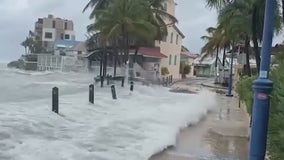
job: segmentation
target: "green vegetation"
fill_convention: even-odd
[[[182,61],[180,63],[180,71],[179,71],[182,76],[182,79],[186,78],[186,75],[190,73],[191,67],[191,66],[186,63]]]
[[[167,67],[162,67],[161,70],[161,74],[164,76],[169,74],[169,71]]]
[[[218,22],[216,28],[210,27],[207,29],[208,35],[202,37],[202,39],[206,40],[206,43],[202,50],[203,53],[212,54],[216,54],[216,65],[218,60],[217,56],[222,48],[224,50],[223,54],[225,55],[225,50],[235,49],[235,51],[242,52],[246,54],[247,63],[244,67],[244,74],[251,77],[251,71],[249,63],[249,56],[254,54],[257,66],[257,70],[259,71],[260,61],[260,51],[259,47],[262,42],[264,21],[265,1],[253,0],[223,1],[225,0],[206,0],[208,8],[215,8],[218,12]],[[280,12],[280,4],[275,13],[276,20],[275,27],[275,33],[278,34],[282,27]],[[250,45],[250,42],[253,42],[253,46]],[[250,53],[252,49],[253,53]]]
[[[276,56],[278,66],[274,67],[274,68],[271,72],[270,77],[274,82],[274,88],[271,96],[270,119],[269,126],[268,145],[268,149],[272,160],[280,160],[284,159],[284,121],[283,123],[284,115],[284,69],[283,71],[284,65],[284,53]],[[241,100],[245,102],[249,114],[253,113],[252,112],[253,100],[253,93],[252,86],[253,80],[257,77],[244,77],[238,82],[236,90]]]
[[[134,46],[138,50],[139,46],[152,44],[156,40],[161,40],[167,33],[167,26],[170,24],[173,24],[177,22],[176,18],[168,13],[164,5],[165,0],[97,0],[90,0],[84,9],[85,10],[91,8],[92,10],[89,18],[95,21],[87,27],[90,35],[89,37],[88,44],[95,44],[91,42],[100,43],[102,48],[108,45],[112,46],[116,46],[123,52],[124,56],[123,60],[125,63],[128,59],[130,46]],[[164,18],[166,18],[169,20],[169,24],[165,24]]]

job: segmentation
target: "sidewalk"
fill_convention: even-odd
[[[239,107],[237,98],[220,95],[217,98],[218,103],[215,110],[208,114],[206,118],[198,124],[184,129],[181,132],[177,137],[177,142],[176,146],[165,151],[152,157],[150,160],[193,160],[230,159],[246,160],[248,156],[249,147],[248,134],[249,124],[249,120],[247,116],[245,111],[244,106]]]

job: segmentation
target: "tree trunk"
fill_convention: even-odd
[[[215,62],[215,67],[216,69],[218,65],[218,61],[219,57],[218,58],[219,51],[219,47],[217,47],[217,50]]]
[[[223,54],[222,65],[224,69],[226,58],[226,44],[223,49]]]
[[[115,40],[113,52],[114,52],[114,76],[113,74],[114,78],[116,76],[117,68],[118,53],[117,43]]]
[[[133,63],[136,63],[137,54],[138,54],[139,47],[136,45],[135,49],[135,53],[133,61]]]
[[[260,70],[260,61],[261,61],[260,57],[260,53],[258,44],[257,33],[257,18],[258,10],[256,6],[254,6],[253,14],[252,29],[252,38],[254,46],[255,57],[256,61],[257,70],[258,74]]]
[[[251,77],[251,72],[250,63],[249,59],[250,60],[249,54],[249,50],[250,40],[247,34],[245,41],[245,51],[244,51],[246,55],[246,59],[245,72],[247,76]]]
[[[284,23],[284,0],[282,0],[282,17]]]
[[[216,83],[220,82],[218,80],[218,64],[219,56],[218,58],[219,54],[219,46],[217,46],[217,50],[215,62],[215,73],[216,71],[215,76],[215,83]]]

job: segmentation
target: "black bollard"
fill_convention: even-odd
[[[112,85],[111,88],[112,97],[113,99],[117,99],[115,87],[116,86]]]
[[[122,78],[121,85],[121,87],[124,87],[125,78]]]
[[[130,82],[130,91],[132,91],[133,93],[134,87],[134,82]]]
[[[94,85],[92,84],[90,85],[89,86],[89,102],[93,104],[94,104]]]
[[[52,111],[58,114],[59,110],[59,89],[57,87],[53,87],[55,88],[52,88]]]
[[[100,77],[101,84],[101,88],[103,88],[104,80],[104,78],[102,77]]]
[[[170,78],[170,82],[172,85],[173,81],[173,75],[171,75]]]

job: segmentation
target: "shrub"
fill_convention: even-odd
[[[164,75],[168,75],[169,73],[169,71],[167,67],[162,67],[161,69],[161,73],[164,77]]]
[[[283,71],[284,65],[284,53],[280,53],[277,57],[276,63],[279,64],[271,71],[270,78],[274,83],[273,91],[271,95],[271,102],[269,119],[268,138],[268,148],[271,159],[275,159],[280,160],[284,159],[284,120],[283,122],[284,116],[284,69]],[[252,86],[253,80],[257,77],[243,77],[237,84],[236,90],[241,100],[245,102],[249,114],[253,113],[252,112],[253,102],[253,93]]]

